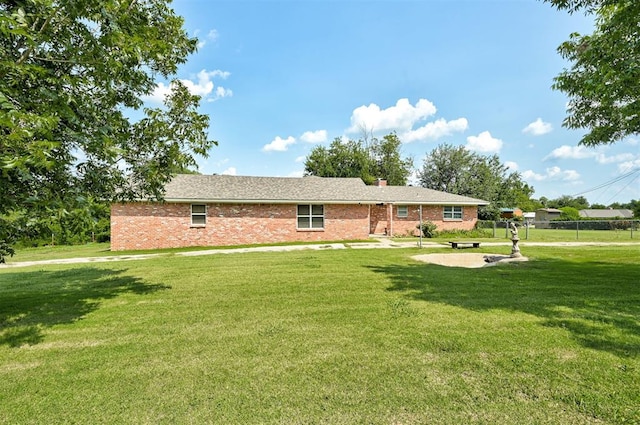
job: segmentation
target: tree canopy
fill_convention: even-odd
[[[562,210],[568,207],[576,210],[589,209],[627,209],[632,211],[635,219],[640,218],[640,200],[633,200],[633,199],[626,203],[616,202],[606,205],[597,203],[589,204],[588,200],[583,196],[579,196],[575,197],[567,195],[563,195],[554,199],[548,199],[544,197],[540,198],[541,206],[546,207],[560,209]]]
[[[107,200],[162,197],[162,189],[175,170],[195,165],[195,155],[207,156],[208,151],[216,142],[208,139],[209,116],[198,113],[199,97],[191,95],[179,81],[174,81],[163,108],[144,108],[142,119],[132,120],[128,111],[142,108],[144,95],[152,93],[158,77],[171,78],[190,53],[195,52],[197,40],[188,36],[183,27],[183,19],[176,15],[166,0],[46,0],[14,1],[0,0],[0,160],[0,262],[4,254],[11,253],[8,242],[19,229],[12,225],[11,214],[18,210],[28,210],[30,215],[49,214],[51,209],[76,204],[80,197]]]
[[[386,180],[389,185],[406,185],[413,165],[413,159],[401,157],[401,142],[395,133],[391,133],[380,139],[374,138],[366,142],[362,140],[356,141],[352,140],[344,141],[339,138],[334,139],[328,148],[323,146],[316,146],[305,160],[305,175],[313,175],[323,177],[359,177],[367,184],[372,184],[378,178]]]
[[[589,129],[579,143],[589,146],[614,143],[628,136],[640,134],[640,25],[640,2],[636,0],[544,0],[560,9],[573,13],[580,10],[595,15],[595,29],[591,35],[571,34],[569,40],[560,45],[558,49],[559,54],[571,63],[571,67],[562,71],[554,80],[553,88],[566,93],[569,98],[567,116],[562,125],[572,129]]]
[[[617,202],[610,205],[609,204],[609,208],[616,209],[629,209],[633,211],[634,217],[634,218],[639,219],[640,219],[640,199],[636,200],[632,199],[630,202],[626,203],[619,203]]]
[[[507,167],[501,163],[497,155],[483,156],[468,150],[462,146],[455,147],[447,144],[438,146],[425,157],[422,169],[418,172],[418,177],[422,186],[432,189],[489,201],[492,205],[481,208],[479,215],[481,219],[496,219],[500,207],[516,207],[527,208],[534,189],[522,180],[520,174],[516,172],[509,172]]]
[[[589,209],[590,205],[587,199],[583,196],[574,197],[566,195],[560,197],[552,200],[547,201],[546,207],[552,208],[561,209],[565,207],[569,207],[573,208],[577,210],[585,209]]]

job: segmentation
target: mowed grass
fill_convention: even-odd
[[[519,236],[521,245],[530,242],[548,243],[565,242],[608,243],[627,244],[640,243],[640,231],[628,229],[624,230],[593,230],[543,229],[532,227],[528,229],[519,226]],[[468,240],[490,242],[502,241],[509,242],[512,236],[508,229],[500,228],[495,228],[495,236],[493,229],[482,229],[486,234],[482,237],[468,236],[462,233],[460,235],[450,234],[441,235],[434,238],[423,238],[424,243],[434,242],[446,244],[452,240]],[[398,237],[393,240],[402,241],[418,241],[418,237]]]
[[[123,256],[146,254],[174,254],[189,251],[254,247],[266,245],[252,245],[205,247],[194,247],[148,250],[111,251],[109,242],[68,246],[64,245],[46,246],[32,248],[18,247],[13,257],[6,257],[7,263],[88,257]],[[630,243],[640,243],[640,231],[622,230],[584,230],[546,229],[531,228],[527,231],[524,227],[519,227],[519,237],[523,245],[529,242],[577,242]],[[506,243],[510,243],[511,233],[506,229],[496,228],[494,238],[492,229],[484,229],[486,236],[481,238],[464,236],[457,237],[449,235],[435,238],[423,238],[424,243],[440,243],[446,245],[449,241],[459,239],[486,242],[502,241]],[[321,244],[342,243],[348,245],[361,242],[376,242],[376,238],[367,240],[339,241],[328,241],[318,242],[314,244]],[[418,243],[419,237],[394,237],[393,241]],[[268,244],[268,246],[287,245],[302,245],[309,244],[307,241],[290,243]]]
[[[17,247],[13,256],[6,257],[6,264],[25,261],[36,261],[56,259],[76,258],[83,257],[98,257],[114,255],[110,250],[110,243],[90,243],[82,245],[62,245],[35,247]]]
[[[167,255],[197,251],[210,250],[214,249],[219,250],[270,246],[321,245],[326,245],[334,243],[347,244],[365,242],[371,242],[368,240],[350,240],[346,241],[297,242],[263,244],[242,245],[226,246],[200,246],[176,248],[138,250],[111,251],[109,242],[103,243],[90,243],[82,245],[62,245],[35,247],[24,248],[22,247],[16,248],[16,252],[14,256],[6,257],[6,264],[22,262],[43,261],[59,259],[88,258],[119,256],[144,255],[148,254]]]
[[[408,249],[302,251],[161,258],[122,263],[0,269],[0,423],[108,423],[165,424],[182,423],[258,424],[415,424],[434,423],[519,424],[640,424],[640,246],[624,247],[530,247],[525,253],[532,261],[479,269],[450,268],[416,262],[409,257],[426,250]],[[510,247],[496,247],[490,252],[507,253]]]
[[[640,231],[636,230],[632,232],[631,229],[621,230],[599,230],[553,229],[543,229],[532,227],[528,229],[521,227],[519,230],[519,236],[522,242],[563,242],[568,241],[591,242],[605,242],[640,243]],[[510,234],[505,237],[505,229],[496,229],[496,237],[504,237],[511,238]]]

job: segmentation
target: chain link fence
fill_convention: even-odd
[[[640,241],[640,220],[628,220],[589,220],[567,221],[516,221],[519,231],[520,240],[541,241],[566,241],[575,240],[611,242],[634,239]],[[510,238],[509,225],[510,221],[483,221],[479,220],[476,227],[485,231],[489,237],[498,238]]]

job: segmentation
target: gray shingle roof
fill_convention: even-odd
[[[330,178],[310,177],[300,178],[235,176],[223,175],[177,175],[166,187],[165,200],[170,201],[193,200],[221,202],[278,202],[305,201],[309,202],[320,201],[355,202],[359,201],[358,195],[366,186],[360,178]]]
[[[457,205],[485,205],[489,204],[487,201],[425,188],[417,186],[365,186],[366,190],[369,192],[369,196],[373,201],[386,203],[419,204],[433,204],[440,205],[444,204]]]
[[[176,176],[166,187],[165,200],[169,202],[179,202],[260,203],[320,202],[327,203],[355,203],[370,204],[383,203],[426,204],[485,205],[489,202],[468,197],[450,194],[420,187],[404,186],[367,186],[360,178],[332,178],[310,177],[293,178],[281,177],[260,177],[217,175],[194,175],[182,174]]]
[[[579,211],[581,217],[596,218],[633,218],[633,211],[626,209],[584,209]]]

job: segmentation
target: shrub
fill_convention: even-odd
[[[485,229],[476,229],[470,230],[463,230],[459,229],[453,230],[442,231],[438,233],[438,236],[442,238],[450,238],[454,239],[459,238],[493,238],[493,231]]]
[[[562,211],[562,212],[560,216],[560,220],[571,221],[569,220],[576,221],[581,219],[579,211],[575,208],[571,207],[563,207],[559,209]]]
[[[417,228],[421,230],[424,237],[429,238],[435,238],[438,232],[436,231],[437,227],[433,222],[429,221],[425,221],[422,223],[422,227],[419,226],[421,225],[416,226]]]

